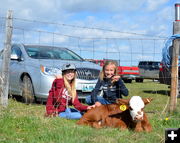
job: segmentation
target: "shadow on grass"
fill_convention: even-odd
[[[11,95],[8,97],[18,102],[24,103],[25,104],[22,99],[22,96],[15,95]],[[44,101],[34,101],[36,102],[31,104],[39,104],[46,105],[46,102]]]
[[[164,90],[159,90],[155,91],[151,90],[145,90],[142,92],[146,93],[155,94],[159,94],[169,96],[170,95],[170,91]]]
[[[25,104],[23,101],[22,96],[14,95],[9,95],[8,99],[9,98],[10,100],[10,98],[18,102],[24,103]],[[44,100],[40,101],[42,100],[37,100],[39,101],[34,101],[36,102],[31,104],[39,104],[46,105],[46,101]],[[86,103],[85,100],[86,99],[79,99],[80,102],[84,104]]]

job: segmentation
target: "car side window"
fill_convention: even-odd
[[[11,50],[11,55],[18,55],[16,56],[21,57],[22,56],[22,52],[20,48],[16,46],[13,46]]]
[[[143,66],[143,62],[139,62],[139,67],[142,68]]]
[[[152,65],[154,69],[159,69],[160,63],[158,62],[154,62]]]
[[[140,67],[140,68],[144,69],[148,69],[148,63],[146,62],[141,62]]]
[[[62,58],[60,59],[67,60],[68,59],[69,60],[73,60],[75,58],[66,51],[63,51],[58,55]]]

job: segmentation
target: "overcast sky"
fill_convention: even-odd
[[[95,38],[100,37],[124,37],[128,38],[133,37],[139,37],[145,34],[149,39],[155,36],[166,37],[170,36],[172,33],[172,29],[174,18],[174,5],[180,1],[176,0],[0,0],[1,7],[0,10],[0,17],[5,17],[8,10],[13,10],[13,17],[18,18],[31,20],[35,20],[47,22],[52,22],[62,24],[75,26],[68,29],[61,26],[60,30],[58,30],[49,26],[42,26],[43,30],[56,32],[58,33],[60,32],[65,35],[68,35],[88,38],[89,37]],[[117,41],[113,43],[111,39],[108,42],[111,41],[111,46],[119,45],[119,50],[123,50],[123,48],[128,48],[124,51],[129,51],[130,47],[123,42]],[[84,29],[78,30],[74,28],[77,26],[84,27],[89,27],[91,29]],[[90,30],[93,28],[98,28],[115,31],[115,32],[106,31],[102,30]],[[64,41],[64,38],[60,37],[55,39]],[[141,55],[141,60],[143,56],[144,57],[149,58],[148,55]],[[130,41],[134,46],[134,41]],[[104,47],[97,46],[99,49]],[[48,41],[48,35],[45,39]],[[132,52],[131,54],[131,63],[132,61]],[[21,24],[22,28],[25,25]],[[154,55],[153,60],[156,60]],[[17,35],[13,37],[16,39]],[[158,46],[158,42],[155,42]],[[160,47],[158,52],[161,50]],[[157,46],[154,47],[155,50]],[[106,42],[107,47],[107,41]]]

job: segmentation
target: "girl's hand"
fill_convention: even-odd
[[[96,105],[91,105],[93,106],[88,106],[87,109],[88,110],[96,107],[94,106]]]
[[[99,107],[99,106],[103,105],[99,102],[95,102],[95,106]]]
[[[112,82],[117,82],[120,78],[120,76],[118,75],[116,75],[112,77]]]

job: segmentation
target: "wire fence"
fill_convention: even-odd
[[[34,20],[15,18],[13,18],[13,28],[12,43],[22,44],[51,46],[49,47],[55,51],[55,47],[61,47],[69,49],[76,53],[81,57],[88,61],[89,60],[98,60],[109,59],[118,61],[120,66],[124,66],[137,67],[140,61],[156,61],[160,62],[162,58],[162,49],[167,38],[167,37],[156,36],[145,34],[140,34],[133,32],[125,32],[116,30],[104,29],[102,28],[84,27],[73,25],[63,24],[51,22],[46,22]],[[6,18],[0,16],[0,43],[1,43],[0,47],[2,50],[4,46],[4,42],[5,22]],[[143,91],[146,93],[161,94],[157,86],[158,81],[154,81],[155,86],[145,87],[138,87],[138,89]],[[36,72],[40,72],[36,75],[36,79],[42,71],[42,67],[37,64],[30,62],[25,65],[30,67]],[[51,63],[51,67],[56,68],[61,68],[62,63],[57,64],[55,60]],[[138,90],[132,86],[134,85],[127,85],[130,89],[130,94],[133,95],[133,90]],[[43,92],[42,83],[39,83],[38,87],[39,89],[39,94]],[[162,90],[163,94],[168,95],[169,89]],[[22,79],[17,79],[12,76],[15,80],[24,80]],[[10,89],[16,86],[14,83]],[[48,89],[46,92],[46,97],[48,94]],[[51,82],[53,81],[53,78],[50,78]],[[157,108],[162,105],[157,105],[156,104]],[[146,82],[153,82],[153,80],[148,81]],[[40,63],[43,59],[39,59]],[[12,67],[15,69],[20,67]],[[51,83],[47,86],[51,87]],[[95,63],[93,67],[96,67]],[[35,106],[31,108],[36,108]]]
[[[68,26],[64,24],[61,24],[44,22],[14,18],[13,21],[14,24],[13,29],[13,40],[12,38],[13,43],[20,43],[31,44],[46,45],[62,47],[66,47],[74,51],[78,54],[85,59],[111,59],[118,60],[122,66],[137,66],[139,61],[144,60],[161,61],[161,52],[163,47],[164,41],[167,39],[164,37],[151,37],[143,35],[143,39],[141,34],[129,33],[124,33],[116,31],[110,31],[102,29],[89,28],[76,26]]]

